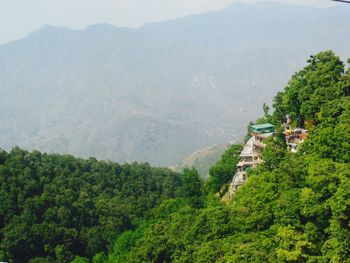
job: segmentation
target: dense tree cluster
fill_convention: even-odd
[[[110,243],[121,233],[135,227],[140,219],[146,216],[148,210],[156,206],[164,200],[183,196],[190,197],[198,190],[193,188],[201,189],[198,174],[194,174],[195,178],[191,178],[193,172],[187,170],[184,177],[167,169],[152,168],[147,164],[128,164],[120,165],[116,163],[99,161],[93,158],[86,160],[79,159],[66,155],[50,155],[37,152],[29,152],[16,148],[9,152],[0,151],[0,260],[23,263],[28,262],[68,262],[76,256],[80,256],[89,258],[101,251],[106,251]]]
[[[207,189],[211,192],[219,192],[220,196],[228,189],[222,187],[228,185],[226,184],[232,180],[232,175],[235,173],[237,162],[238,164],[240,152],[242,151],[242,145],[234,144],[228,149],[224,153],[219,160],[215,165],[211,167],[209,172],[210,176],[207,185]]]

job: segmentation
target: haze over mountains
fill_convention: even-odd
[[[147,161],[154,165],[174,165],[194,151],[214,144],[237,140],[245,133],[247,121],[257,118],[263,102],[271,102],[273,95],[285,85],[291,74],[304,64],[305,57],[322,50],[332,49],[343,58],[350,57],[350,9],[347,5],[324,9],[271,3],[235,4],[220,11],[197,15],[171,21],[149,24],[138,29],[118,28],[105,24],[91,26],[82,31],[46,26],[23,39],[0,46],[0,147],[6,149],[18,145],[25,148],[51,152],[68,153],[84,157],[92,156],[119,161]]]

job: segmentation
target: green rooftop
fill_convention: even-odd
[[[269,123],[263,123],[265,124],[261,124],[251,125],[251,128],[253,132],[264,133],[271,133],[275,131],[275,129],[274,125],[273,125]]]

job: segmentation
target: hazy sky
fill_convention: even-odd
[[[5,43],[22,37],[46,24],[57,26],[65,26],[76,29],[83,28],[89,25],[99,23],[107,23],[119,26],[135,27],[143,24],[147,22],[158,21],[185,16],[186,15],[220,9],[234,2],[255,2],[263,0],[158,0],[0,0],[0,43]],[[280,2],[311,5],[321,7],[326,7],[334,4],[328,0],[278,0]]]

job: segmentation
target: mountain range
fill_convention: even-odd
[[[105,24],[94,25],[81,30],[73,30],[63,27],[45,26],[22,39],[0,46],[0,148],[8,149],[16,145],[28,149],[37,149],[42,151],[73,154],[82,157],[95,156],[100,159],[108,159],[120,162],[145,161],[158,166],[179,164],[187,156],[199,149],[240,139],[246,131],[245,124],[262,114],[260,110],[264,102],[271,103],[273,95],[284,87],[292,73],[305,64],[305,57],[323,50],[332,49],[343,58],[350,58],[350,7],[342,5],[326,9],[290,5],[272,2],[262,2],[254,4],[233,4],[222,10],[190,16],[174,20],[148,24],[136,29],[120,28]]]

